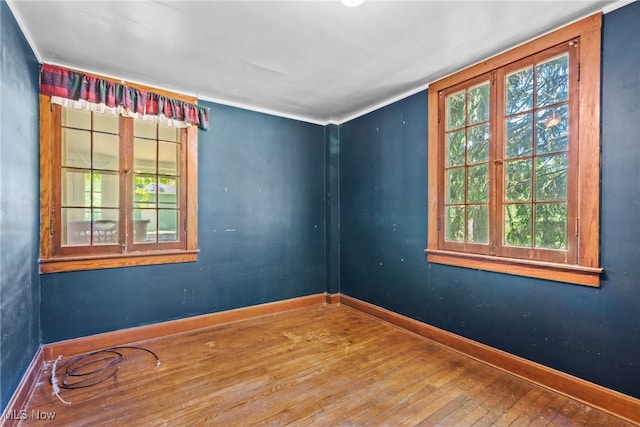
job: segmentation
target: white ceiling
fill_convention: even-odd
[[[430,82],[571,21],[611,6],[615,1],[574,0],[570,1],[397,1],[368,0],[358,8],[347,8],[338,1],[49,1],[14,0],[8,2],[40,61],[61,65],[189,94],[204,99],[319,123],[340,123],[393,100],[424,88]]]

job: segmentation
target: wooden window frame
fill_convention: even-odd
[[[427,258],[428,262],[471,268],[589,286],[599,286],[602,270],[599,266],[600,143],[600,112],[601,30],[602,14],[598,13],[571,24],[430,84],[428,92],[428,220]],[[514,258],[513,252],[505,251],[501,254],[467,252],[463,247],[453,250],[443,243],[442,219],[444,167],[443,131],[438,122],[442,115],[441,94],[448,89],[515,63],[564,43],[575,41],[579,42],[578,62],[579,72],[579,95],[577,101],[577,113],[579,120],[576,131],[578,140],[576,152],[570,154],[569,167],[577,168],[577,174],[573,198],[577,221],[568,225],[568,229],[577,234],[573,259],[547,261],[535,256],[522,257],[522,252]],[[490,197],[497,197],[496,173],[490,168],[490,177],[496,184]],[[492,114],[498,114],[495,104],[492,108]],[[497,129],[490,129],[493,133],[501,131],[499,125]],[[496,221],[495,212],[490,224]],[[497,159],[491,158],[490,165]],[[495,134],[490,137],[495,141]]]
[[[197,218],[197,196],[198,130],[196,126],[190,126],[181,133],[181,156],[185,157],[183,163],[185,170],[180,176],[181,184],[186,187],[185,196],[180,202],[181,221],[180,228],[182,237],[179,244],[133,244],[133,223],[120,224],[120,235],[127,236],[127,249],[124,253],[106,250],[100,253],[85,253],[81,250],[66,251],[59,246],[60,235],[54,231],[55,227],[60,228],[60,186],[61,152],[60,135],[61,129],[60,106],[52,104],[50,96],[40,94],[40,273],[47,273],[133,266],[189,262],[198,261]],[[126,217],[131,218],[132,205],[121,202],[120,209],[128,209]],[[120,167],[120,176],[124,177],[127,172]],[[184,101],[195,103],[193,99],[188,98]],[[121,122],[132,119],[120,117]],[[129,123],[128,128],[132,128],[133,123]],[[125,185],[131,186],[127,179]],[[175,98],[176,94],[168,94]]]

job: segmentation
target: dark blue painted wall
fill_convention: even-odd
[[[192,263],[123,268],[94,271],[42,275],[42,334],[45,343],[118,329],[324,292],[325,288],[325,150],[324,127],[206,102],[200,103],[211,108],[212,125],[209,132],[199,132],[199,262]]]
[[[640,399],[640,364],[637,359],[640,346],[640,260],[637,249],[640,238],[640,199],[637,191],[640,181],[640,3],[636,2],[605,15],[603,29],[603,66],[601,264],[606,273],[599,289],[427,263],[425,259],[427,206],[426,93],[420,93],[345,124],[340,129],[341,292],[345,293],[447,330],[633,396]]]
[[[204,102],[212,111],[212,129],[199,135],[199,224],[200,260],[194,263],[37,275],[38,239],[38,173],[37,62],[4,2],[0,0],[2,35],[2,73],[0,77],[0,189],[0,304],[1,408],[5,406],[40,342],[49,342],[162,321],[328,291],[339,291],[636,397],[640,397],[640,365],[636,362],[640,343],[640,263],[635,255],[640,237],[640,205],[636,192],[640,178],[640,72],[640,40],[637,24],[640,20],[640,3],[634,3],[605,16],[603,45],[602,264],[606,272],[600,289],[596,289],[426,263],[423,252],[426,243],[427,191],[427,92],[419,93],[341,126],[319,126]]]
[[[339,125],[327,125],[325,132],[325,144],[326,152],[325,165],[326,197],[326,237],[325,241],[326,247],[326,292],[330,294],[340,293],[340,191],[339,168],[340,140]]]
[[[39,144],[38,63],[5,1],[0,1],[0,47],[1,51],[0,94],[0,189],[0,282],[0,412],[5,408],[12,394],[34,356],[40,343],[39,326],[40,303],[38,269],[39,179]]]

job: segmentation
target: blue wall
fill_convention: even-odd
[[[0,412],[4,409],[40,344],[40,303],[38,270],[39,178],[39,139],[38,62],[21,32],[10,10],[4,1],[0,1],[1,62],[0,83],[0,189],[0,282]]]
[[[640,240],[640,203],[636,192],[640,178],[640,40],[637,24],[640,20],[640,2],[633,3],[605,16],[603,46],[602,185],[601,263],[606,272],[598,289],[426,263],[423,251],[427,236],[427,97],[424,91],[340,126],[319,126],[211,103],[212,129],[199,135],[199,262],[191,263],[38,275],[38,64],[4,1],[0,0],[2,64],[0,103],[0,205],[0,331],[0,405],[3,409],[40,344],[145,324],[323,292],[341,292],[636,397],[640,397],[640,365],[636,362],[640,343],[640,264],[635,254]]]
[[[640,42],[640,3],[636,2],[605,15],[603,26],[603,66],[601,264],[606,272],[599,289],[427,263],[422,252],[426,244],[427,194],[427,164],[426,139],[427,95],[420,93],[345,124],[340,128],[341,236],[341,288],[342,292],[472,339],[636,397],[640,399],[640,364],[637,359],[640,346],[640,264],[637,253],[640,240],[640,200],[637,189],[640,183]]]
[[[326,196],[326,282],[325,289],[327,293],[334,294],[340,292],[340,189],[339,170],[340,140],[339,125],[327,125],[325,132],[325,145],[326,149],[325,168]]]
[[[324,127],[216,104],[200,102],[211,109],[212,126],[209,132],[199,132],[199,260],[195,263],[134,267],[91,271],[41,275],[42,297],[42,335],[45,343],[157,322],[324,292],[325,286],[325,266]]]

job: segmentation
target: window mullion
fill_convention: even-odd
[[[579,232],[580,202],[578,177],[580,169],[579,154],[577,148],[579,143],[578,138],[579,133],[578,124],[580,121],[580,108],[579,104],[580,96],[580,68],[579,64],[580,40],[576,39],[569,43],[569,104],[570,117],[569,122],[568,159],[569,157],[568,168],[569,172],[568,179],[568,193],[567,197],[569,201],[567,208],[567,229],[568,257],[570,262],[575,263],[579,263]]]
[[[188,212],[187,199],[188,177],[189,176],[187,163],[189,146],[188,145],[188,132],[185,128],[180,131],[180,168],[179,172],[180,180],[179,203],[179,210],[180,216],[177,229],[179,240],[184,243],[186,248],[188,225],[187,227]]]
[[[494,77],[492,87],[492,100],[490,120],[492,133],[491,139],[490,162],[493,166],[491,169],[493,173],[492,181],[493,187],[491,205],[491,242],[493,255],[502,255],[504,228],[504,165],[503,161],[504,157],[504,112],[505,100],[504,77],[504,69],[501,68],[493,72]]]
[[[121,157],[120,176],[120,241],[121,253],[125,253],[129,251],[132,245],[133,233],[129,218],[132,218],[132,205],[130,201],[133,199],[132,193],[133,189],[132,183],[133,169],[133,119],[120,116],[120,153]]]
[[[428,167],[429,172],[428,237],[427,261],[432,262],[595,286],[599,284],[599,181],[599,124],[601,29],[602,15],[596,14],[433,83],[429,87]],[[459,172],[460,130],[460,97],[491,74],[488,171],[479,171],[476,157],[464,160],[465,173]],[[490,245],[483,247],[471,238],[471,225],[468,211],[462,227],[460,206],[476,209],[482,195],[488,201],[489,230],[483,237]],[[490,183],[488,198],[486,191],[470,193],[466,186],[484,185]],[[470,131],[478,122],[463,125],[468,138]],[[461,199],[462,178],[465,182],[465,201]]]
[[[438,153],[437,163],[439,172],[438,175],[436,188],[438,193],[437,202],[437,222],[438,226],[437,230],[439,247],[444,247],[445,243],[445,214],[444,207],[445,193],[446,189],[444,176],[445,154],[445,146],[444,117],[445,115],[444,110],[445,108],[444,95],[441,93],[437,95],[438,111],[438,121],[437,125],[438,129],[438,138],[437,145],[441,148]]]
[[[61,251],[62,245],[62,232],[63,228],[62,221],[62,190],[61,186],[62,180],[62,129],[61,125],[62,119],[62,110],[61,106],[48,104],[53,108],[52,115],[53,113],[54,132],[52,154],[53,161],[52,168],[52,174],[51,192],[52,196],[51,213],[53,217],[51,238],[53,241],[53,253],[57,254]]]
[[[89,243],[90,247],[94,247],[96,216],[96,210],[94,204],[94,185],[95,169],[94,160],[95,138],[95,113],[90,113],[90,130],[89,134],[90,138],[89,165],[89,204],[88,202],[90,226]],[[87,204],[85,201],[85,210]]]

